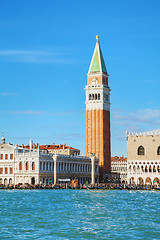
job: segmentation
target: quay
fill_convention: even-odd
[[[35,185],[31,184],[24,184],[8,185],[6,186],[2,184],[0,186],[0,190],[11,190],[15,189],[24,190],[41,189],[72,189],[91,190],[156,190],[160,191],[160,186],[154,185],[133,185],[129,184],[125,185],[119,184],[110,184],[112,183],[105,184],[99,183],[101,184],[94,184],[96,185],[89,184],[87,187],[86,184],[82,185],[82,184],[75,186],[71,184],[52,184],[48,185],[44,184],[39,184]]]

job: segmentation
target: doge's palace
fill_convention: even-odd
[[[154,131],[150,131],[141,133],[132,133],[126,132],[127,142],[127,175],[128,183],[133,184],[148,184],[152,185],[153,184],[159,184],[160,178],[160,130],[152,130]]]

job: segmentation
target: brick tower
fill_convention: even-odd
[[[85,87],[86,93],[86,155],[91,156],[89,155],[93,154],[97,155],[99,159],[100,175],[100,181],[102,181],[104,172],[110,173],[111,169],[110,136],[110,89],[108,85],[108,75],[107,71],[100,46],[99,40],[99,36],[96,36],[97,41],[96,44],[91,62],[88,73],[88,82],[86,88]]]

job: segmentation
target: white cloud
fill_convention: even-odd
[[[57,50],[53,52],[54,51],[48,52],[50,51],[39,51],[21,50],[0,50],[0,58],[12,62],[17,62],[36,63],[42,63],[61,64],[76,64],[74,59],[70,57],[71,52],[69,53],[64,53],[66,52],[61,50],[57,51]]]
[[[0,95],[5,97],[6,96],[18,96],[19,94],[18,93],[4,92],[0,94]]]
[[[147,125],[151,127],[155,128],[155,125],[160,125],[160,109],[154,109],[149,108],[141,110],[133,111],[127,113],[122,110],[120,111],[114,110],[113,113],[113,122],[122,126],[124,126],[127,128],[132,128],[139,129],[146,124]]]
[[[76,113],[76,111],[72,110],[74,111],[70,111],[56,112],[41,111],[33,110],[11,110],[9,111],[0,111],[1,114],[6,114],[21,115],[47,115],[58,116],[56,117],[60,116],[64,116],[71,115]]]
[[[44,55],[42,56],[46,55],[50,55],[50,54],[49,52],[41,51],[32,51],[18,50],[0,50],[0,55],[2,56],[6,56],[17,55],[15,56],[20,55],[39,55],[41,56]]]

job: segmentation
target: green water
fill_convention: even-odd
[[[160,239],[160,192],[156,191],[139,191],[97,190],[14,190],[0,190],[0,239],[119,239]]]

